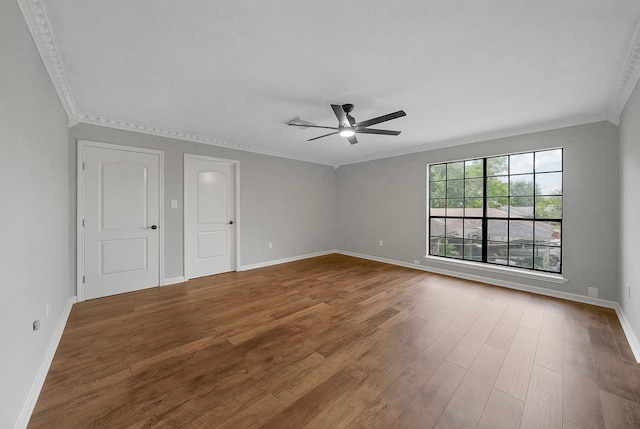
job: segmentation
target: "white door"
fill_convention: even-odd
[[[236,163],[212,158],[185,154],[185,199],[184,203],[185,219],[185,275],[186,279],[220,273],[235,270],[236,225],[235,220],[235,199]]]
[[[98,147],[85,145],[81,149],[83,166],[81,209],[84,213],[84,300],[158,286],[160,282],[159,246],[160,210],[160,175],[161,153],[103,145]]]

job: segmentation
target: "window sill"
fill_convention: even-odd
[[[563,284],[568,282],[568,279],[559,274],[555,274],[531,271],[481,263],[470,261],[449,259],[445,258],[426,255],[424,258],[426,261],[433,262],[437,264],[447,265],[453,267],[466,267],[487,272],[499,274],[505,274],[530,279],[539,280],[559,284]]]

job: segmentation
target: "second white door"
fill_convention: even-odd
[[[236,164],[232,162],[194,155],[185,154],[185,199],[184,203],[185,225],[185,275],[187,279],[235,270],[235,237],[235,206]]]

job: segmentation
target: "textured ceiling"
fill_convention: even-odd
[[[638,0],[437,1],[401,1],[366,0],[307,2],[290,0],[252,1],[225,0],[155,1],[18,0],[48,69],[72,121],[95,123],[334,165],[532,131],[603,120],[616,121],[638,76],[640,5]],[[310,142],[305,140],[325,133],[321,130],[289,128],[285,123],[296,117],[324,126],[338,124],[329,104],[355,103],[352,115],[360,121],[404,108],[408,116],[375,126],[403,131],[399,137],[359,135],[359,144],[351,146],[344,138],[333,136]]]

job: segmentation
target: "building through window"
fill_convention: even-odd
[[[428,255],[487,263],[555,273],[562,273],[563,149],[548,150],[434,164],[428,165]]]

